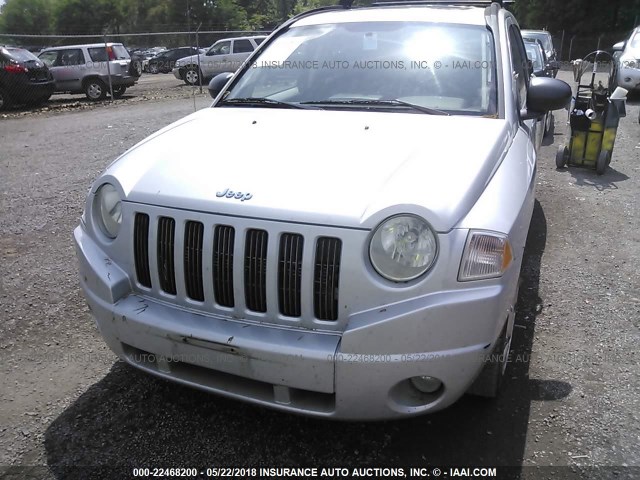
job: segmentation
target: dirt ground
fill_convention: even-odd
[[[511,361],[502,397],[492,402],[466,396],[444,412],[408,420],[377,423],[335,423],[288,415],[221,398],[158,380],[117,361],[101,340],[80,292],[71,234],[79,220],[88,186],[115,157],[155,130],[209,103],[207,94],[191,97],[192,90],[166,75],[132,89],[122,100],[98,106],[77,99],[78,103],[36,112],[12,111],[0,122],[0,478],[117,478],[109,468],[121,464],[130,475],[130,467],[289,466],[461,466],[465,465],[510,466],[505,475],[523,478],[640,478],[640,264],[640,133],[638,101],[627,103],[628,116],[621,121],[611,168],[600,178],[592,171],[572,168],[557,171],[554,162],[556,147],[566,139],[566,111],[556,112],[554,134],[542,146],[537,184],[537,201],[526,251]]]

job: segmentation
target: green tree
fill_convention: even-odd
[[[50,0],[7,0],[0,12],[0,31],[7,33],[38,34],[47,34],[51,32],[53,26],[51,21],[52,17],[52,8],[55,3]]]

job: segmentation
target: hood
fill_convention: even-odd
[[[401,213],[412,213],[423,216],[437,231],[444,232],[454,227],[477,201],[501,160],[510,138],[506,122],[499,119],[402,113],[225,107],[204,109],[169,126],[135,146],[110,166],[106,173],[120,181],[127,201],[214,213],[356,228],[372,228],[386,217]]]

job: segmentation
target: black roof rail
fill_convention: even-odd
[[[507,5],[515,3],[515,0],[391,0],[389,1],[379,1],[372,4],[372,6],[380,7],[381,6],[397,6],[420,5],[440,5],[463,6],[482,6],[487,7],[494,3],[499,5],[500,7],[504,7]],[[341,3],[346,1],[353,4],[353,0],[349,2],[346,0],[341,0]]]

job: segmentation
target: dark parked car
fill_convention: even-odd
[[[548,61],[553,62],[557,62],[557,52],[554,46],[552,34],[545,30],[522,30],[522,36],[524,40],[540,41]],[[554,63],[553,77],[556,76],[559,69],[559,64]]]
[[[187,56],[196,55],[201,52],[195,47],[182,47],[180,48],[170,49],[149,60],[148,67],[148,71],[151,73],[170,73],[174,67],[177,60]]]
[[[21,104],[36,105],[46,102],[53,93],[55,84],[51,73],[45,64],[27,50],[20,48],[4,46],[0,46],[0,111],[6,109],[13,104]]]

